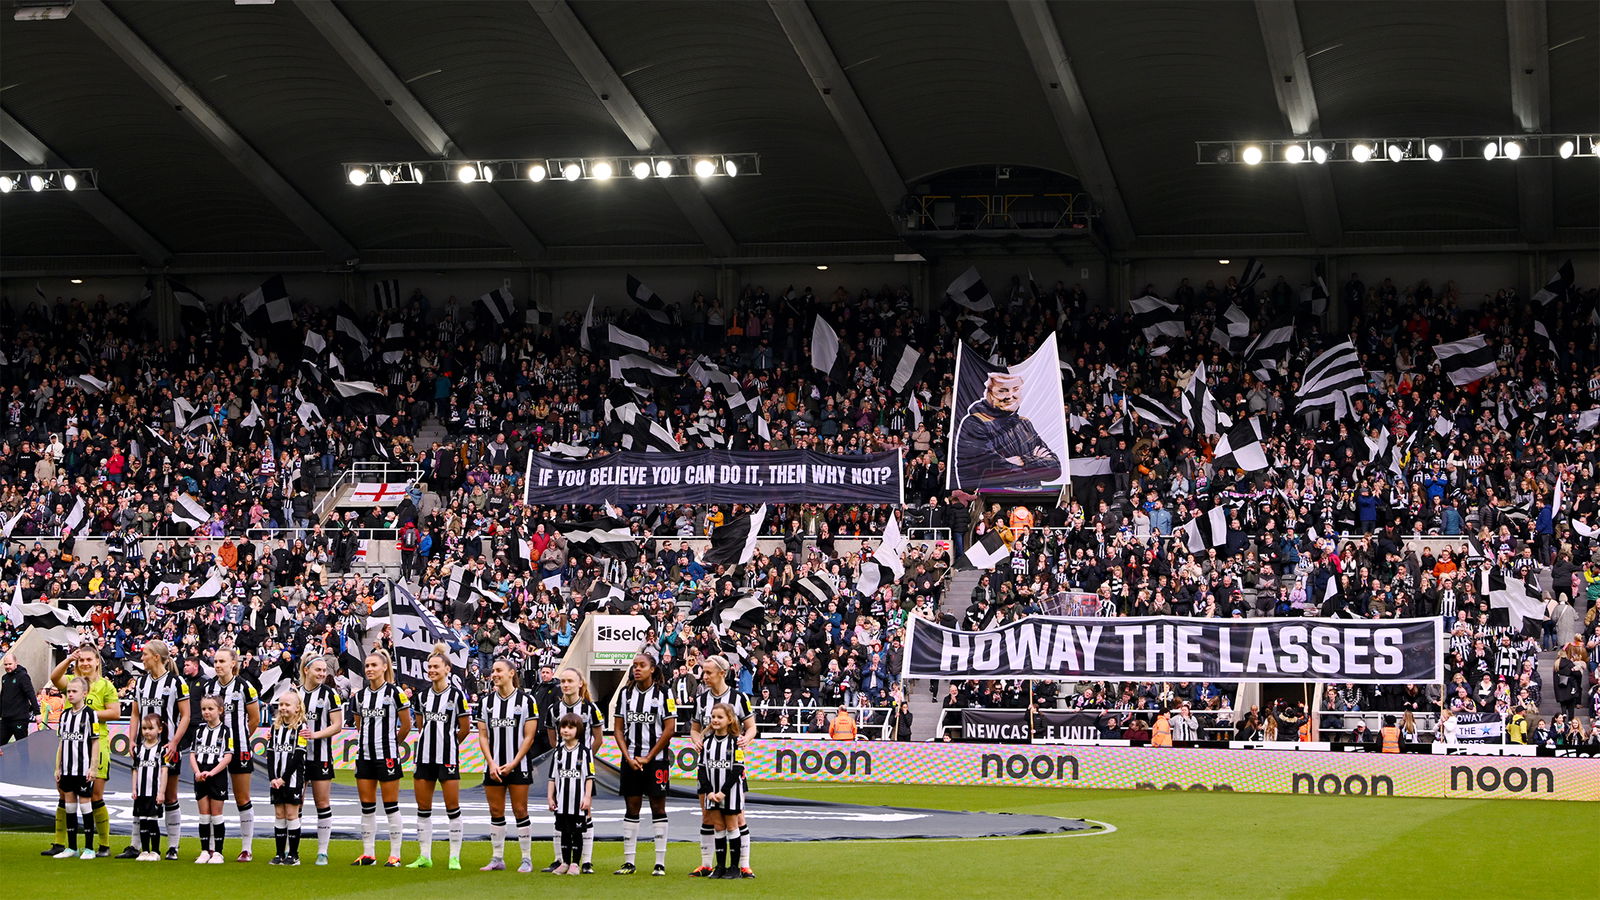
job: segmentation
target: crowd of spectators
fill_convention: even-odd
[[[1591,719],[1596,711],[1597,608],[1595,434],[1579,420],[1600,398],[1593,289],[1536,304],[1509,291],[1467,301],[1450,285],[1366,285],[1352,276],[1328,317],[1310,314],[1287,279],[1259,290],[1229,283],[1145,289],[1179,305],[1189,336],[1153,349],[1122,308],[1092,301],[1082,287],[1012,281],[980,327],[997,338],[984,351],[1020,361],[1052,330],[1059,335],[1073,458],[1105,457],[1110,475],[1078,478],[1062,497],[991,504],[943,488],[955,346],[976,324],[953,302],[923,306],[903,287],[827,293],[749,285],[731,302],[699,295],[668,306],[666,328],[631,306],[599,310],[599,319],[647,336],[665,364],[686,372],[694,361],[716,366],[761,399],[757,410],[731,413],[714,388],[688,377],[665,380],[635,400],[690,448],[701,430],[726,436],[732,448],[807,448],[842,454],[905,450],[907,576],[865,598],[852,590],[862,553],[840,539],[878,536],[892,510],[855,505],[772,504],[763,551],[746,568],[706,567],[689,544],[742,510],[736,507],[639,507],[621,511],[641,540],[637,559],[595,558],[569,550],[558,525],[603,514],[586,507],[531,507],[520,501],[523,454],[561,442],[603,454],[619,448],[606,411],[619,392],[603,355],[580,350],[582,316],[575,311],[546,324],[499,326],[476,303],[414,294],[396,310],[351,315],[369,346],[341,347],[342,377],[371,379],[388,390],[385,416],[345,408],[294,346],[250,346],[234,339],[245,316],[238,298],[214,305],[203,329],[162,342],[145,308],[104,298],[6,306],[0,507],[9,528],[0,578],[21,581],[23,598],[77,599],[112,673],[156,635],[173,641],[197,670],[219,646],[236,645],[256,668],[316,650],[336,657],[359,642],[391,638],[364,617],[388,586],[357,563],[362,539],[408,541],[403,576],[473,648],[469,687],[495,655],[517,655],[532,676],[557,661],[575,634],[589,586],[601,578],[625,589],[628,608],[651,619],[653,646],[680,685],[704,653],[726,653],[772,729],[814,730],[818,712],[842,705],[893,710],[879,721],[907,730],[899,656],[908,615],[974,628],[1076,603],[1102,614],[1444,616],[1452,620],[1448,681],[1471,684],[1461,709],[1525,710],[1550,693]],[[1127,393],[1153,395],[1172,408],[1200,362],[1221,411],[1259,418],[1271,469],[1250,473],[1217,469],[1207,436],[1127,418]],[[1160,711],[1179,703],[1226,715],[1228,685],[955,685],[957,702]],[[319,520],[312,503],[319,486],[355,460],[415,465],[420,484],[406,504]],[[1347,418],[1297,415],[1293,392],[1310,357],[1348,335],[1370,378]],[[1295,342],[1267,379],[1208,337],[1230,304],[1246,310],[1255,329],[1294,320]],[[1549,616],[1525,636],[1489,609],[1474,574],[1485,567],[1537,579]],[[1459,388],[1440,375],[1429,347],[1481,331],[1501,349],[1498,374]],[[752,633],[721,633],[691,624],[714,596],[759,587],[769,596],[766,622]],[[1012,553],[967,597],[945,597],[968,535],[993,531],[1009,540]],[[831,384],[808,364],[810,322],[824,309],[840,335],[845,383]],[[1172,532],[1216,502],[1230,509],[1226,544],[1195,555]],[[890,392],[880,363],[897,340],[920,348],[927,366],[907,395]],[[336,309],[297,302],[297,328],[342,341]],[[224,596],[193,609],[168,608],[216,573],[225,576]],[[448,592],[452,569],[464,565],[489,591],[472,602]],[[814,572],[837,578],[841,589],[823,603],[795,585]],[[1562,649],[1574,662],[1560,678],[1535,665],[1539,649]],[[1382,433],[1408,450],[1394,467],[1368,450]],[[212,517],[198,526],[180,516],[185,493]],[[422,446],[418,429],[434,419],[446,433]],[[104,555],[81,553],[79,543],[104,538]],[[1415,534],[1441,537],[1449,549],[1405,540]],[[1362,708],[1395,709],[1379,691]],[[1329,609],[1329,578],[1344,586]],[[66,528],[80,498],[84,518]],[[1551,510],[1557,479],[1566,499]]]

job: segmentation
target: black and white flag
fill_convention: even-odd
[[[627,521],[614,517],[603,517],[586,522],[562,522],[556,527],[568,541],[569,551],[574,555],[586,554],[605,559],[634,560],[640,556],[638,540],[631,532],[631,526]]]
[[[809,597],[815,609],[823,609],[839,594],[839,577],[826,570],[821,570],[799,579],[794,583],[795,587]]]
[[[1254,363],[1253,373],[1263,381],[1269,381],[1273,372],[1279,364],[1288,359],[1291,353],[1295,334],[1295,327],[1291,324],[1272,328],[1259,335],[1249,344],[1244,352],[1245,361]]]
[[[406,344],[405,327],[402,322],[393,322],[388,326],[384,336],[382,347],[382,360],[387,365],[398,365],[403,358]]]
[[[893,395],[903,394],[917,383],[926,367],[922,355],[917,349],[902,341],[889,342],[882,359],[880,369],[880,379]]]
[[[993,570],[998,563],[1011,555],[1010,547],[998,531],[990,530],[969,545],[962,556],[966,567],[984,570]]]
[[[768,513],[768,505],[763,503],[751,512],[731,517],[711,534],[711,545],[702,558],[702,562],[708,566],[735,566],[747,564],[753,557],[761,531]]]
[[[1237,302],[1229,302],[1214,323],[1211,337],[1214,343],[1236,356],[1244,352],[1250,345],[1250,332],[1251,324],[1248,314]]]
[[[373,298],[375,308],[381,312],[394,311],[400,309],[403,303],[398,279],[381,279],[373,283]]]
[[[466,672],[468,647],[455,631],[444,626],[408,589],[393,583],[388,624],[394,645],[394,660],[397,681],[415,691],[430,685],[425,669],[427,660],[437,643],[445,644],[453,673]]]
[[[1178,339],[1185,337],[1186,329],[1182,314],[1177,306],[1152,295],[1146,295],[1131,302],[1134,324],[1142,333],[1148,343],[1155,343],[1159,336],[1166,336]]]
[[[1246,262],[1244,270],[1238,281],[1238,286],[1241,293],[1249,293],[1257,283],[1266,275],[1265,265],[1258,258],[1251,257]]]
[[[1544,343],[1548,348],[1552,358],[1559,356],[1559,351],[1556,343],[1551,336],[1544,323],[1536,320],[1534,323],[1534,329],[1536,334],[1544,339]]]
[[[76,496],[74,504],[64,522],[63,527],[66,532],[76,535],[86,520],[86,506],[82,494]]]
[[[209,330],[209,314],[204,299],[197,293],[187,286],[169,276],[168,284],[179,310],[180,322],[186,334],[195,335],[206,334]]]
[[[673,433],[658,421],[643,414],[636,403],[629,402],[616,406],[608,405],[607,414],[608,429],[616,436],[623,449],[653,452],[676,452],[682,448]]]
[[[359,352],[363,360],[367,359],[372,353],[371,343],[365,331],[360,327],[358,318],[353,310],[347,304],[341,303],[336,313],[334,338],[336,342]]]
[[[479,300],[496,324],[503,325],[511,321],[515,313],[515,299],[511,292],[508,284],[490,291],[480,296]]]
[[[728,597],[714,596],[703,611],[691,621],[691,626],[698,628],[715,628],[720,634],[732,631],[751,632],[757,629],[764,623],[766,615],[765,599],[760,589],[750,589]]]
[[[1511,628],[1521,631],[1527,621],[1542,622],[1547,618],[1546,607],[1541,597],[1531,590],[1523,579],[1513,577],[1508,579],[1492,568],[1486,568],[1481,576],[1481,589],[1488,598],[1492,609],[1506,609]]]
[[[623,588],[619,586],[603,580],[596,580],[590,587],[581,607],[581,612],[617,613],[626,611],[630,602]]]
[[[47,642],[58,648],[72,648],[87,639],[79,629],[89,623],[77,612],[69,607],[54,606],[43,602],[34,602],[20,604],[20,615],[22,630],[33,629]]]
[[[1301,298],[1301,304],[1312,316],[1321,316],[1325,314],[1330,294],[1327,289],[1321,263],[1315,267],[1312,283],[1303,288]]]
[[[903,535],[899,521],[891,512],[879,546],[870,558],[863,561],[855,590],[868,598],[882,586],[894,583],[903,577],[905,569],[902,557],[909,544]]]
[[[841,346],[837,331],[819,314],[815,319],[810,347],[810,357],[813,368],[827,376],[829,380],[839,384],[845,383],[845,361],[841,354]]]
[[[732,395],[740,392],[741,388],[739,382],[725,372],[707,357],[700,355],[689,366],[687,372],[690,377],[703,386],[715,386],[721,389],[725,394]]]
[[[1484,335],[1477,335],[1458,341],[1438,344],[1433,348],[1442,371],[1455,386],[1462,386],[1495,375],[1498,370],[1498,349],[1490,344]]]
[[[670,324],[670,319],[665,302],[651,289],[630,273],[626,278],[626,286],[629,299],[645,311],[651,319],[663,325]]]
[[[1258,418],[1252,417],[1240,423],[1220,438],[1215,448],[1214,465],[1219,470],[1232,468],[1247,471],[1259,471],[1270,466],[1261,442],[1262,436]]]
[[[976,268],[971,267],[953,281],[946,290],[947,297],[959,305],[975,312],[982,312],[994,309],[995,303]]]
[[[245,327],[249,334],[258,338],[266,336],[275,326],[285,325],[293,321],[293,314],[287,290],[282,275],[273,275],[241,300]]]
[[[392,414],[392,405],[385,391],[371,382],[362,380],[344,381],[334,379],[332,383],[343,404],[344,413],[353,416]]]
[[[1304,372],[1300,389],[1295,394],[1301,408],[1334,405],[1335,416],[1342,417],[1348,413],[1350,395],[1365,389],[1366,376],[1353,343],[1344,341],[1328,349],[1313,359]]]
[[[1217,409],[1214,397],[1209,389],[1204,361],[1198,364],[1187,388],[1180,394],[1180,406],[1183,416],[1190,424],[1196,434],[1214,435],[1220,433],[1220,429],[1232,427],[1231,418]]]
[[[191,528],[198,528],[203,526],[211,520],[212,514],[203,507],[191,494],[181,493],[173,502],[172,520],[188,525]]]
[[[1556,300],[1567,297],[1575,281],[1575,274],[1572,260],[1569,258],[1561,264],[1548,282],[1538,291],[1533,294],[1532,299],[1536,304],[1545,305]]]
[[[109,387],[108,382],[89,374],[83,374],[74,377],[73,380],[79,387],[87,393],[93,394],[104,393]]]
[[[1181,416],[1155,398],[1145,394],[1131,394],[1126,397],[1128,407],[1143,421],[1170,427],[1179,425],[1182,420]]]
[[[1184,536],[1185,545],[1192,553],[1201,554],[1209,547],[1220,547],[1226,543],[1228,523],[1227,507],[1215,506],[1204,515],[1194,518],[1184,525],[1179,530]]]

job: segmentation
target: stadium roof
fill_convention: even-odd
[[[1196,140],[1600,132],[1600,16],[1592,2],[966,2],[362,2],[77,2],[67,19],[15,22],[7,0],[0,32],[0,166],[11,169],[69,165],[97,169],[100,192],[14,192],[0,201],[0,249],[7,272],[174,267],[261,269],[310,265],[575,265],[627,260],[687,261],[875,257],[913,251],[940,237],[916,226],[917,195],[940,193],[950,172],[1045,171],[1058,191],[1087,190],[1099,215],[1088,229],[1036,227],[984,238],[1091,240],[1118,256],[1391,248],[1596,246],[1600,169],[1592,159],[1323,166],[1197,166]],[[679,153],[758,152],[761,175],[738,179],[351,187],[342,162],[620,155],[668,148]]]

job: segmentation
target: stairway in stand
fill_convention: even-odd
[[[944,683],[925,679],[915,679],[907,684],[907,695],[913,718],[913,740],[932,740],[937,734],[942,707],[942,699],[945,692]],[[941,602],[941,613],[951,615],[958,623],[963,616],[970,601],[970,597],[984,571],[972,569],[959,569],[953,573]]]

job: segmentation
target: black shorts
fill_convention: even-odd
[[[220,773],[216,775],[195,781],[194,793],[196,800],[209,799],[220,801],[227,800],[229,795],[229,779],[226,773]]]
[[[164,813],[164,806],[160,798],[152,796],[148,797],[135,797],[133,808],[133,813],[136,818],[161,818]]]
[[[235,754],[228,766],[228,774],[250,774],[254,772],[253,756],[248,752],[242,751]]]
[[[504,771],[498,780],[486,772],[483,786],[511,786],[532,785],[532,774],[522,768],[509,771]]]
[[[60,792],[73,794],[80,797],[89,797],[93,795],[94,779],[88,775],[63,775],[57,778],[57,787]]]
[[[363,780],[386,782],[398,781],[402,776],[402,768],[398,759],[388,759],[384,760],[357,760],[356,765],[356,779]]]
[[[426,780],[435,782],[454,781],[460,781],[459,764],[417,763],[413,777],[417,780]]]
[[[659,759],[646,764],[642,770],[636,770],[624,763],[621,769],[620,788],[619,794],[624,797],[638,796],[653,797],[665,797],[671,782],[667,761]]]
[[[328,761],[319,762],[307,760],[303,764],[303,776],[305,782],[326,781],[332,781],[334,777],[334,772],[332,763]]]
[[[280,787],[282,788],[270,788],[269,793],[270,803],[275,806],[284,805],[298,807],[303,805],[303,788]]]

